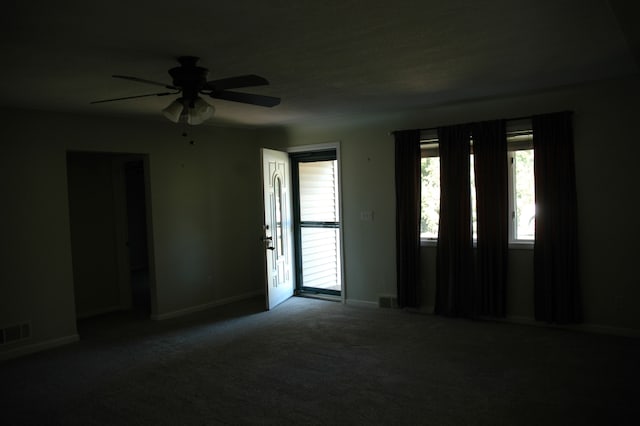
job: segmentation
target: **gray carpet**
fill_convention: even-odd
[[[394,310],[358,308],[320,300],[293,298],[270,312],[261,312],[263,300],[255,299],[172,320],[154,322],[123,313],[86,320],[79,324],[80,343],[0,364],[0,425],[108,425],[323,424],[391,425],[400,424],[461,425],[640,425],[640,340],[538,327],[440,318]]]

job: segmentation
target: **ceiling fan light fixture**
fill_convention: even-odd
[[[177,123],[179,122],[184,108],[183,99],[181,98],[175,100],[164,109],[162,111],[163,115],[172,122]]]
[[[186,112],[187,114],[187,123],[191,125],[197,125],[202,123],[213,116],[215,110],[214,107],[209,104],[205,101],[199,97],[197,97],[193,104],[193,108],[188,108]]]
[[[174,123],[177,123],[183,121],[190,125],[197,125],[202,123],[213,116],[215,109],[205,101],[199,97],[197,97],[192,104],[193,106],[188,105],[183,98],[176,99],[164,109],[162,111],[164,116]]]

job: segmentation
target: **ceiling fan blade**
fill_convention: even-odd
[[[222,90],[246,87],[266,85],[270,84],[265,78],[252,74],[250,75],[245,75],[209,81],[205,84],[204,89],[207,90]]]
[[[244,103],[267,107],[272,107],[280,104],[281,98],[255,94],[244,93],[229,91],[215,91],[208,94],[213,98]]]
[[[177,87],[163,83],[139,78],[130,76],[116,75],[112,75],[113,78],[117,78],[124,79],[137,82],[154,85],[167,88],[173,90],[179,90]]]
[[[90,102],[90,104],[94,104],[101,103],[116,101],[132,99],[145,97],[158,96],[163,96],[172,95],[180,93],[179,91],[177,92],[167,92],[157,93],[151,94],[139,95],[124,97],[109,99],[94,101]]]

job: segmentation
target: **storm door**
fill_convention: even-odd
[[[342,291],[341,248],[339,205],[338,165],[335,149],[325,151],[290,153],[292,174],[294,227],[296,271],[297,276],[296,285],[296,293],[318,293],[340,296]]]

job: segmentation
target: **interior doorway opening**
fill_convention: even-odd
[[[117,311],[128,311],[147,318],[154,312],[153,258],[150,248],[151,235],[149,200],[148,156],[143,154],[129,154],[82,152],[67,152],[68,193],[76,318],[83,319]]]
[[[329,149],[290,153],[293,189],[292,193],[295,247],[296,294],[319,294],[343,297],[342,258],[339,171],[336,148]]]
[[[149,316],[151,312],[151,298],[149,261],[148,250],[148,235],[145,175],[144,161],[141,157],[127,161],[124,165],[126,204],[127,230],[127,242],[131,290],[132,294],[132,305],[133,309]]]

